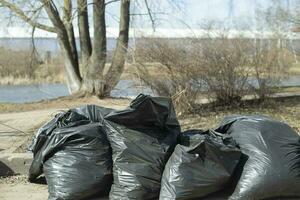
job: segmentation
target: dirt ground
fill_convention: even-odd
[[[47,200],[48,196],[47,187],[47,185],[41,185],[26,183],[16,183],[12,184],[0,184],[0,200],[18,200],[16,199],[25,200]]]
[[[130,101],[129,99],[110,99],[100,100],[94,97],[87,97],[83,98],[61,98],[56,100],[25,104],[0,104],[0,152],[17,152],[24,151],[24,147],[30,140],[35,130],[48,120],[52,118],[57,112],[85,104],[92,104],[119,109],[127,107]],[[294,98],[289,98],[276,101],[270,101],[264,104],[241,107],[234,107],[218,109],[204,110],[196,110],[194,114],[186,115],[179,118],[183,130],[194,128],[201,129],[214,128],[224,116],[234,114],[259,114],[271,116],[275,119],[286,122],[300,133],[300,97]],[[30,200],[46,200],[48,196],[47,185],[31,184],[26,181],[26,176],[13,176],[15,177],[0,178],[0,200],[13,200],[17,199]]]
[[[0,180],[0,200],[47,200],[48,196],[47,185],[41,184],[36,184],[28,183],[25,176],[18,176],[14,178],[4,179]],[[89,200],[108,200],[108,197],[100,197],[98,198],[94,198]]]
[[[47,200],[48,196],[47,185],[41,184],[33,184],[28,182],[26,176],[14,176],[16,177],[4,178],[0,178],[0,200]],[[108,198],[106,197],[98,197],[100,198],[95,198],[89,200],[108,200]]]

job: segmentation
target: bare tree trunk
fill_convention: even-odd
[[[63,15],[62,19],[59,11],[55,4],[56,1],[40,0],[42,4],[38,9],[44,9],[53,25],[54,26],[50,26],[40,23],[35,19],[27,15],[25,11],[18,7],[16,2],[12,2],[5,0],[0,0],[0,6],[4,6],[12,11],[24,21],[34,27],[56,33],[64,58],[66,75],[70,92],[74,93],[81,90],[101,97],[109,96],[111,91],[118,82],[123,71],[128,44],[128,36],[130,16],[130,0],[121,0],[120,13],[119,35],[111,66],[105,74],[106,52],[106,33],[105,10],[105,6],[109,3],[115,2],[115,0],[105,2],[105,0],[93,0],[93,15],[94,37],[93,43],[91,40],[89,29],[88,10],[87,6],[88,0],[77,0],[78,14],[78,27],[79,31],[82,63],[84,67],[80,73],[78,54],[72,21],[72,0],[64,0]]]
[[[67,76],[68,86],[71,93],[74,93],[80,90],[81,86],[81,78],[79,70],[78,61],[75,60],[74,57],[70,43],[68,35],[68,33],[65,26],[61,20],[59,16],[59,14],[57,10],[53,5],[51,1],[45,0],[44,1],[45,9],[49,17],[49,18],[56,29],[58,31],[56,31],[59,43],[63,53],[65,62],[65,70],[67,74]]]
[[[66,28],[71,49],[72,56],[76,66],[79,66],[78,57],[74,32],[72,21],[72,1],[70,0],[64,0],[64,16],[63,21]]]
[[[88,13],[87,4],[87,0],[77,0],[78,12],[78,26],[79,32],[80,46],[81,54],[82,76],[85,77],[85,71],[86,71],[89,59],[92,53],[92,48],[90,34],[89,30]]]
[[[117,84],[124,70],[124,67],[127,50],[128,44],[129,33],[130,11],[130,0],[121,0],[120,17],[119,30],[119,34],[115,51],[114,52],[112,63],[105,77],[105,89],[104,94],[105,96],[109,96],[111,91]]]
[[[87,73],[84,79],[85,88],[88,92],[96,95],[99,97],[103,97],[104,82],[103,77],[103,73],[106,61],[106,35],[105,12],[105,0],[94,0],[93,5],[93,14],[94,32],[93,49],[89,64],[87,68]]]

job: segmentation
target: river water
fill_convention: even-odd
[[[51,99],[63,96],[68,96],[69,94],[68,90],[66,85],[62,84],[32,84],[30,85],[0,85],[0,102],[21,103],[34,102],[47,99]],[[139,86],[131,80],[120,80],[115,89],[111,93],[111,97],[122,97],[133,98],[141,93],[154,95],[150,88]],[[287,79],[282,81],[280,85],[285,87],[296,86],[300,86],[300,76],[292,76]],[[252,83],[253,85],[257,85],[256,83]]]
[[[19,103],[23,103],[34,102],[47,99],[52,99],[63,96],[68,96],[69,92],[67,86],[63,84],[30,84],[28,85],[0,85],[0,102]],[[117,85],[115,89],[111,92],[111,96],[116,97],[122,97],[133,98],[141,93],[149,94],[153,94],[149,88],[141,87],[137,86],[133,81],[127,80],[121,80]]]

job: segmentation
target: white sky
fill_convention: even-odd
[[[240,27],[244,26],[248,29],[255,29],[255,24],[256,10],[266,8],[271,4],[272,0],[148,0],[155,12],[164,12],[164,14],[156,15],[157,21],[157,28],[166,29],[188,29],[186,28],[198,29],[205,24],[212,22],[212,21],[219,22],[219,24],[226,25],[232,28]],[[118,27],[119,3],[112,3],[107,8],[107,26],[113,30]],[[132,22],[132,27],[151,29],[151,24],[147,15],[143,17],[136,17]],[[8,33],[6,29],[8,22],[4,14],[0,15],[0,37]],[[141,4],[134,3],[135,10],[131,12],[138,13],[146,13],[145,7]],[[289,4],[289,1],[295,1],[293,0],[276,0],[285,6]],[[17,26],[17,29],[14,29],[13,32],[25,26],[15,23],[8,26]],[[169,1],[175,1],[178,6],[179,4],[180,9],[167,3]],[[23,31],[19,31],[19,35],[23,35]],[[135,3],[140,0],[134,0]]]

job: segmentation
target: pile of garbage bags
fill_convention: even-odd
[[[180,199],[270,199],[275,198],[285,199],[300,198],[300,136],[286,124],[263,116],[234,116],[226,117],[217,128],[209,130],[188,130],[182,133],[177,119],[171,99],[162,97],[153,97],[145,95],[140,95],[132,101],[128,108],[120,111],[93,105],[88,105],[57,114],[54,118],[39,129],[30,146],[34,156],[29,172],[29,180],[34,183],[44,174],[48,185],[49,200],[77,200],[109,195],[109,199],[119,200],[136,199],[159,199],[163,200]]]

